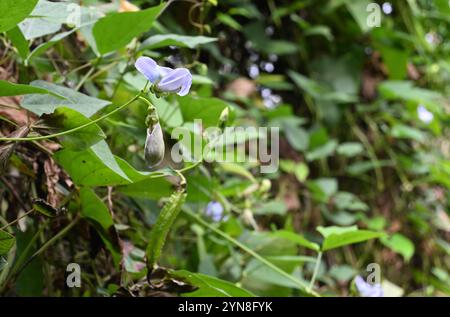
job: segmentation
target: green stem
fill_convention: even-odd
[[[93,73],[95,70],[95,66],[94,66],[89,69],[89,70],[81,80],[78,84],[75,89],[77,91],[79,91],[84,84],[87,80]]]
[[[28,243],[27,245],[17,260],[12,270],[11,269],[11,274],[14,275],[18,268],[22,266],[22,263],[24,263],[26,257],[30,252],[34,244],[37,240],[46,227],[49,221],[46,221],[36,232]]]
[[[10,273],[6,272],[7,274],[4,280],[0,278],[0,294],[2,294],[6,286],[11,278],[16,275],[18,268],[22,267],[22,263],[24,262],[26,257],[29,253],[34,244],[38,238],[45,228],[47,224],[50,221],[47,221],[39,228],[28,243],[26,247],[21,253],[19,257],[15,262],[14,259],[11,259],[12,266],[9,272]]]
[[[321,250],[318,254],[316,261],[315,266],[312,277],[310,281],[309,288],[310,291],[312,291],[315,283],[315,281],[317,277],[318,272],[320,267],[322,255],[323,253]]]
[[[350,112],[346,112],[347,118],[352,126],[352,130],[357,137],[363,144],[367,151],[367,154],[374,165],[375,176],[378,190],[383,191],[385,186],[384,184],[383,175],[380,166],[377,165],[379,161],[376,155],[375,150],[361,129],[359,128]]]
[[[77,91],[79,91],[84,84],[89,78],[93,73],[97,67],[100,63],[102,59],[102,57],[98,57],[95,62],[89,70],[78,84],[75,89]]]
[[[202,160],[200,160],[191,165],[183,168],[179,170],[178,171],[178,172],[183,173],[198,166],[201,162],[202,164]]]
[[[78,216],[72,220],[71,223],[64,228],[60,231],[54,236],[43,244],[22,266],[17,270],[17,274],[21,274],[20,273],[31,261],[42,253],[50,246],[55,242],[64,236],[77,224],[80,219],[80,217]]]
[[[17,222],[21,219],[25,217],[29,214],[35,210],[33,209],[31,209],[21,216],[17,218],[11,222],[0,228],[0,230],[3,230],[8,227]]]
[[[185,214],[192,218],[200,224],[206,227],[218,235],[227,240],[258,260],[265,265],[278,273],[291,281],[307,294],[319,297],[317,293],[307,287],[304,283],[293,276],[272,263],[244,245],[219,229],[213,226],[202,219],[200,217],[184,207],[182,210]]]
[[[25,137],[19,138],[21,137],[13,138],[0,138],[0,141],[26,141],[43,140],[57,137],[65,135],[72,133],[96,123],[108,117],[126,107],[138,99],[142,92],[141,92],[130,100],[124,104],[115,109],[108,113],[98,118],[80,126],[64,131],[50,135],[33,137]]]

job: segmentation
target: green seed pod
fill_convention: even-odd
[[[160,213],[156,222],[152,229],[149,242],[147,248],[146,253],[148,273],[150,277],[152,272],[153,271],[160,256],[168,234],[186,198],[186,194],[183,187],[181,187],[173,193]]]
[[[147,129],[147,137],[145,145],[144,154],[145,160],[150,168],[157,166],[163,160],[165,151],[165,147],[163,135],[161,127],[159,123],[158,123]]]

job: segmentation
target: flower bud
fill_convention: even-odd
[[[230,115],[230,110],[227,106],[224,110],[223,108],[222,114],[221,112],[219,119],[219,122],[224,124],[227,123],[228,119]]]
[[[165,151],[165,147],[163,135],[161,127],[159,123],[158,123],[147,129],[147,137],[145,145],[144,156],[146,162],[150,168],[157,166],[163,160]]]
[[[265,193],[269,191],[271,188],[271,181],[268,179],[264,179],[261,183],[259,188],[261,193]]]

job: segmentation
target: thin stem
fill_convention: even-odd
[[[198,166],[202,161],[203,160],[200,160],[191,165],[183,168],[179,170],[178,171],[178,172],[183,173]]]
[[[16,123],[1,115],[0,116],[0,120],[2,120],[16,127],[18,127],[18,123],[17,125]]]
[[[12,225],[28,215],[29,214],[34,211],[33,207],[32,209],[28,211],[21,216],[11,222],[0,228],[0,230],[3,230],[8,227]]]
[[[315,266],[312,277],[310,281],[309,288],[307,288],[311,291],[313,290],[314,284],[317,277],[318,272],[320,267],[321,261],[321,260],[323,253],[321,250],[318,254],[316,261]]]
[[[265,265],[278,273],[291,281],[307,294],[315,296],[319,296],[317,293],[307,287],[304,283],[275,265],[252,250],[243,244],[228,235],[219,229],[213,226],[202,219],[191,211],[184,207],[182,210],[185,214],[192,218],[200,224],[206,227],[218,235],[222,237],[227,240],[258,260]]]
[[[180,178],[179,186],[183,187],[186,186],[186,179],[180,170],[175,170],[175,171]]]
[[[55,242],[64,236],[77,224],[80,219],[80,217],[78,216],[72,220],[69,224],[41,246],[24,264],[18,269],[17,274],[21,274],[20,273],[31,261],[42,253],[50,246]]]
[[[94,72],[97,67],[100,63],[102,59],[102,57],[98,57],[95,62],[89,70],[78,84],[75,89],[77,91],[81,89],[81,88]]]
[[[140,97],[138,98],[147,104],[147,106],[152,107],[154,108],[153,104],[146,98],[142,96],[138,96]]]
[[[79,91],[84,84],[87,80],[93,73],[95,71],[95,67],[90,68],[89,70],[81,80],[78,84],[75,89],[77,91]]]
[[[1,295],[9,280],[14,276],[15,276],[18,269],[22,267],[22,263],[24,262],[26,257],[29,253],[34,244],[40,235],[46,227],[49,221],[47,220],[36,232],[28,243],[26,247],[21,253],[19,257],[16,261],[11,260],[12,266],[4,281],[3,282],[0,278],[0,293]]]
[[[380,192],[384,190],[384,186],[383,175],[380,166],[377,165],[379,161],[376,155],[375,149],[374,149],[369,141],[361,129],[359,128],[350,112],[347,112],[346,115],[352,126],[352,129],[354,133],[363,144],[367,150],[367,154],[374,165],[375,176],[376,178],[377,188]]]
[[[106,114],[98,118],[80,126],[64,131],[50,135],[33,137],[27,137],[19,138],[21,137],[13,138],[0,138],[0,141],[26,141],[43,140],[57,137],[65,135],[72,133],[96,123],[108,117],[124,108],[132,103],[138,99],[141,94],[140,92],[139,94],[134,97],[126,103]]]

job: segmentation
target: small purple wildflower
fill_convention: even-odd
[[[223,219],[223,211],[224,211],[223,207],[219,202],[215,201],[210,201],[206,207],[206,209],[205,213],[208,217],[212,218],[213,221],[218,222]]]
[[[162,92],[176,93],[181,96],[188,94],[192,83],[192,76],[187,68],[181,68],[171,69],[173,68],[159,66],[154,60],[149,57],[139,57],[135,64],[136,69],[146,77],[151,83],[155,85],[158,90]]]
[[[422,105],[419,105],[418,109],[417,107],[417,113],[420,120],[425,123],[428,124],[434,119],[434,114],[429,111]]]
[[[380,284],[376,284],[372,285],[366,282],[361,276],[357,276],[355,279],[355,285],[359,292],[362,297],[383,297],[383,292],[382,288]]]

